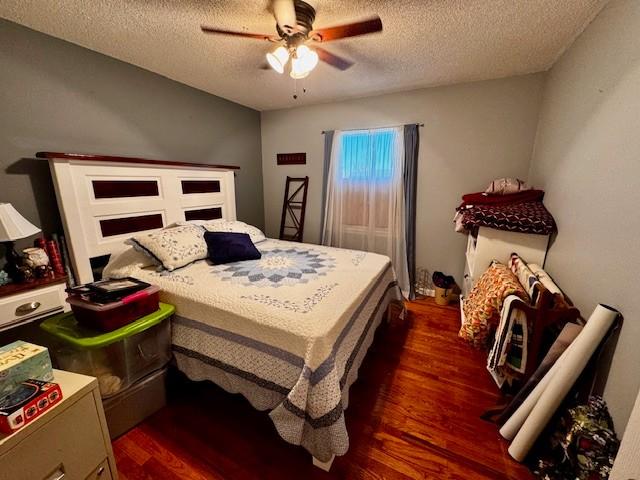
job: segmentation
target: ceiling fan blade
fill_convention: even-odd
[[[215,28],[202,25],[201,29],[204,33],[213,34],[217,34],[249,38],[261,40],[278,41],[279,39],[271,35],[263,34],[258,34],[246,32],[235,31]]]
[[[314,49],[317,53],[320,60],[342,71],[346,70],[351,67],[354,63],[330,52],[322,48],[316,47]]]
[[[265,63],[260,64],[259,69],[264,70],[272,70],[272,68],[268,63],[264,62]]]
[[[309,35],[311,39],[321,42],[325,42],[332,41],[344,38],[358,36],[382,31],[383,28],[381,18],[377,15],[366,20],[343,25],[313,30]]]

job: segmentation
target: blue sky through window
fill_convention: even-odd
[[[344,132],[341,139],[340,176],[341,180],[370,181],[390,181],[393,174],[393,156],[394,142],[396,133],[392,130],[386,129],[377,129],[375,130],[368,130]]]

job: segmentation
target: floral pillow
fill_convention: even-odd
[[[130,240],[134,247],[142,251],[157,261],[165,270],[172,271],[190,264],[198,260],[206,258],[208,252],[207,245],[204,239],[204,228],[197,225],[180,225],[175,227],[133,237]]]
[[[477,347],[484,347],[491,340],[491,336],[498,324],[504,300],[510,295],[516,295],[526,302],[528,302],[527,294],[517,278],[508,267],[498,262],[494,261],[491,265],[482,275],[469,294],[464,300],[463,307],[464,318],[465,322],[458,333],[460,337]]]
[[[240,221],[234,221],[222,219],[218,219],[216,220],[208,220],[184,222],[179,223],[179,225],[185,225],[189,224],[194,225],[200,225],[208,231],[213,232],[247,233],[254,244],[262,242],[266,240],[264,233],[258,228]]]

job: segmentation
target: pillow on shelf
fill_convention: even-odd
[[[155,232],[132,237],[129,242],[137,249],[147,254],[166,270],[171,271],[180,268],[207,257],[207,245],[203,238],[204,228],[197,225],[180,225],[172,228],[168,228]]]
[[[247,260],[256,260],[261,258],[261,254],[257,249],[251,240],[250,235],[246,233],[226,232],[210,232],[208,231],[204,233],[204,239],[208,248],[208,259],[215,265],[235,262]]]
[[[516,178],[510,178],[506,177],[504,178],[500,178],[493,181],[489,184],[485,191],[486,194],[493,195],[504,195],[521,192],[525,190],[529,190],[530,188],[525,182]]]
[[[207,231],[214,232],[221,232],[244,233],[248,234],[250,237],[252,242],[255,244],[265,241],[266,237],[262,231],[256,227],[240,221],[234,221],[222,219],[217,219],[215,220],[199,220],[184,222],[179,222],[178,225],[185,225],[189,224],[203,226]]]

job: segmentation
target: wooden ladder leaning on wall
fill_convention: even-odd
[[[302,242],[303,238],[304,224],[306,210],[307,196],[309,177],[307,176],[300,178],[291,177],[287,176],[281,220],[279,239],[291,241]],[[290,224],[286,222],[290,221]]]

